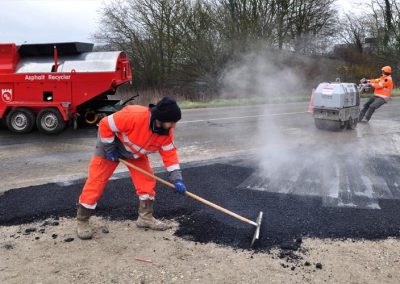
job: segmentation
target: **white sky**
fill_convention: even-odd
[[[91,42],[90,37],[97,29],[99,18],[99,10],[102,6],[104,0],[0,0],[0,9],[1,13],[0,20],[0,43],[13,42],[17,44],[28,43],[60,42],[75,41]]]
[[[99,10],[108,0],[0,0],[0,43],[13,42],[17,44],[28,43],[62,42],[73,41],[91,42],[90,36],[96,32],[99,22]],[[370,3],[370,0],[337,0],[337,3],[340,8],[340,13],[349,12],[356,10],[360,10],[360,3]]]
[[[369,12],[368,4],[370,4],[372,0],[336,0],[337,5],[340,13],[353,13],[362,14],[364,9],[367,9]]]

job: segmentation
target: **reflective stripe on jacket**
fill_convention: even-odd
[[[180,169],[178,155],[175,147],[173,143],[173,129],[170,129],[168,135],[160,135],[153,133],[150,128],[151,110],[147,107],[134,105],[130,105],[117,112],[102,119],[99,124],[99,137],[101,142],[106,146],[116,142],[115,136],[117,136],[119,140],[127,151],[131,153],[131,158],[137,158],[150,153],[159,152],[162,158],[164,165],[169,172]]]
[[[390,75],[384,75],[380,77],[380,78],[368,80],[369,83],[374,87],[375,91],[374,90],[374,95],[386,99],[390,98],[392,95],[393,83],[392,79]]]

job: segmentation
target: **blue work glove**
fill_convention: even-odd
[[[175,192],[182,194],[184,194],[186,191],[186,186],[182,179],[178,179],[174,181],[175,188]]]
[[[112,150],[107,152],[106,153],[106,159],[111,160],[109,161],[119,162],[119,155],[117,150],[115,149]]]

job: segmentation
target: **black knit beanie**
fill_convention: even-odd
[[[181,118],[181,111],[175,100],[172,100],[174,99],[167,97],[163,97],[157,104],[153,110],[153,113],[156,119],[162,122],[176,122],[180,120]]]

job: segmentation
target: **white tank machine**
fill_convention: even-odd
[[[314,92],[314,98],[313,113],[315,124],[318,129],[335,130],[340,130],[346,128],[351,129],[355,129],[357,124],[360,110],[360,93],[356,84],[352,83],[347,83],[336,82],[332,83],[320,83]]]

